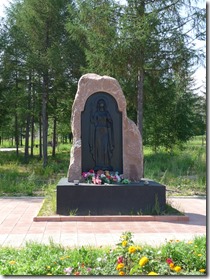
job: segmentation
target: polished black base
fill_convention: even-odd
[[[142,180],[138,183],[111,185],[104,185],[84,184],[75,185],[72,183],[68,182],[67,178],[62,178],[57,185],[57,214],[64,215],[73,215],[71,214],[80,215],[128,215],[145,213],[151,212],[157,205],[162,210],[164,210],[166,202],[166,191],[165,186],[151,180]]]

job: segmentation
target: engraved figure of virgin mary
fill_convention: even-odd
[[[111,162],[111,158],[113,154],[114,146],[113,123],[113,121],[109,112],[107,109],[106,103],[104,99],[99,99],[97,102],[96,111],[91,113],[90,120],[91,124],[89,134],[89,147],[95,164],[94,171],[101,170],[112,170]]]

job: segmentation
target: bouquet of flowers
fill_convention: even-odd
[[[88,183],[101,185],[104,184],[113,184],[120,183],[127,184],[131,182],[127,179],[124,179],[123,175],[121,173],[119,176],[118,172],[114,172],[104,171],[100,170],[96,172],[92,169],[87,172],[84,172],[83,171],[82,176],[85,180]]]

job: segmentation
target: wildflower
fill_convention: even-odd
[[[199,256],[199,257],[203,255],[201,254],[196,255]]]
[[[194,242],[192,241],[188,241],[188,244],[192,244]]]
[[[48,266],[45,268],[49,269],[52,267]]]
[[[128,249],[128,251],[131,255],[131,253],[135,253],[136,249],[136,247],[134,246],[130,246]]]
[[[151,271],[151,272],[147,274],[149,275],[159,275],[155,272]]]
[[[11,265],[13,265],[17,262],[13,260],[8,263]]]
[[[66,275],[70,275],[73,269],[74,268],[69,267],[67,268],[65,268],[64,271],[66,274]]]
[[[75,275],[80,275],[80,271],[79,273],[78,271],[73,274]]]
[[[142,267],[150,260],[145,256],[141,258],[139,262],[139,265]]]
[[[175,266],[173,270],[177,271],[175,272],[180,272],[181,271],[181,267],[179,266]]]
[[[120,271],[119,274],[119,275],[123,276],[121,275],[125,275],[125,272],[124,271]]]
[[[171,270],[172,269],[173,271],[174,267],[174,263],[173,262],[169,264]]]
[[[122,243],[123,248],[124,247],[127,246],[127,241],[125,239]]]
[[[203,273],[207,270],[204,269],[200,269],[199,272]]]
[[[121,255],[117,260],[117,262],[118,264],[123,262],[123,257]]]
[[[122,269],[124,267],[124,263],[119,263],[116,268],[118,270]]]
[[[171,258],[167,258],[166,261],[168,264],[173,263],[173,260]]]
[[[49,276],[53,274],[49,273],[47,273],[48,276],[49,274]]]

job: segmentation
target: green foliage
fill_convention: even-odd
[[[43,195],[49,192],[51,196],[51,190],[49,189],[54,189],[54,187],[60,178],[66,175],[69,162],[69,151],[70,147],[69,145],[67,151],[65,145],[62,147],[60,147],[59,155],[55,158],[51,157],[49,159],[50,165],[43,169],[42,162],[36,156],[30,160],[30,162],[26,164],[24,161],[24,155],[20,154],[18,157],[15,152],[11,151],[1,152],[0,161],[0,195],[16,195],[14,196],[26,195],[30,196],[37,195]]]
[[[51,239],[48,245],[40,244],[36,242],[28,242],[25,246],[18,249],[10,247],[1,247],[0,252],[0,274],[5,275],[32,275],[36,276],[53,275],[145,275],[154,275],[154,273],[158,275],[206,275],[206,237],[197,237],[190,241],[186,241],[172,240],[162,245],[155,247],[148,245],[138,245],[134,243],[131,232],[126,232],[121,235],[119,243],[113,248],[105,247],[101,248],[91,247],[85,247],[71,248],[56,244]]]

